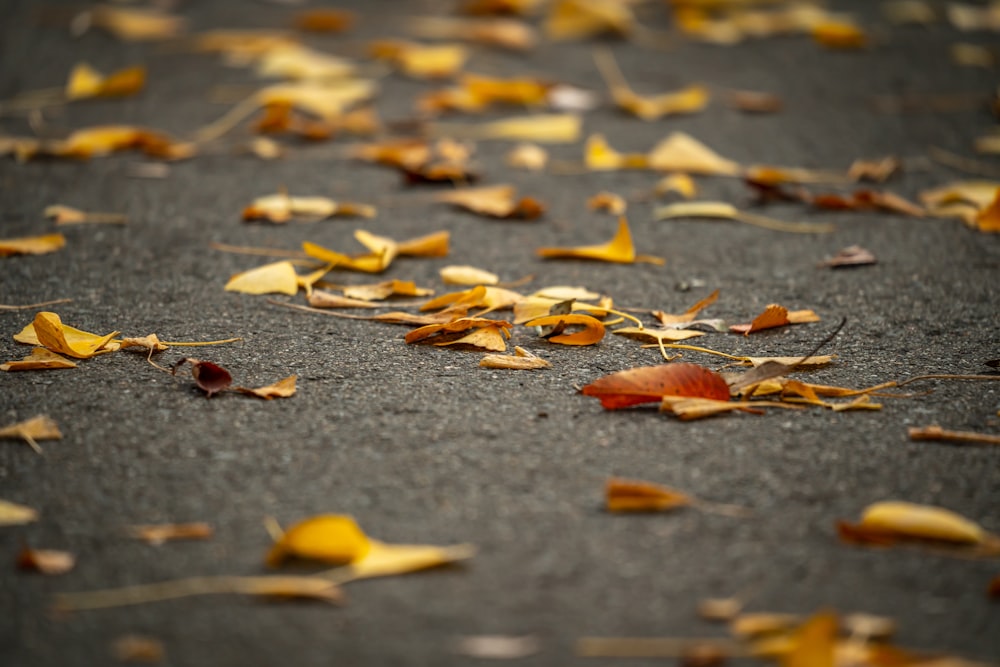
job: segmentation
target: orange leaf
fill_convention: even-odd
[[[601,321],[589,315],[570,313],[572,314],[549,315],[526,321],[524,326],[552,327],[554,332],[543,336],[550,342],[568,345],[592,345],[601,341],[605,334],[605,327]],[[567,334],[561,333],[569,325],[582,325],[586,329],[573,333]]]
[[[974,222],[976,227],[979,231],[994,233],[1000,232],[1000,188],[997,188],[996,193],[991,203],[981,211],[976,217]]]
[[[275,398],[281,398],[290,397],[294,395],[296,391],[296,382],[297,376],[292,375],[270,385],[256,388],[236,387],[235,391],[267,400]]]
[[[54,252],[65,246],[65,236],[60,233],[37,236],[0,239],[0,257],[5,256],[23,254],[44,254]]]
[[[664,396],[681,396],[707,398],[728,402],[730,395],[729,387],[721,375],[704,367],[689,363],[672,363],[655,366],[633,368],[605,376],[583,387],[581,394],[597,397],[605,409],[617,409],[650,402],[660,402]]]
[[[749,324],[737,324],[730,327],[731,331],[748,335],[753,332],[771,328],[781,327],[790,324],[787,309],[777,304],[770,304],[765,308],[764,312],[759,315]]]
[[[837,646],[838,620],[836,615],[831,612],[820,612],[809,619],[802,626],[798,628],[793,637],[791,651],[783,658],[782,667],[835,667],[835,650]]]
[[[341,10],[325,8],[302,11],[294,17],[294,27],[300,30],[312,32],[333,33],[345,31],[353,25],[356,17],[352,12]]]
[[[688,495],[653,483],[612,477],[607,480],[605,488],[606,508],[608,512],[653,512],[667,510],[691,504],[692,500]]]

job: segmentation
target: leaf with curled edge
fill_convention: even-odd
[[[721,375],[707,368],[691,363],[671,363],[654,366],[638,367],[617,372],[603,377],[583,387],[579,393],[598,398],[605,409],[618,409],[646,403],[661,402],[664,396],[682,396],[714,399],[727,402],[730,397],[729,387]]]
[[[228,388],[232,383],[232,376],[226,369],[212,362],[204,361],[193,358],[182,358],[173,366],[172,373],[176,374],[177,368],[186,363],[190,363],[192,375],[198,387],[206,392],[206,398],[210,398],[214,395]]]
[[[544,316],[524,322],[525,326],[552,327],[552,329],[542,335],[549,341],[558,344],[583,346],[596,344],[602,340],[605,334],[604,324],[599,320],[588,315],[569,313]],[[570,326],[584,326],[583,330],[572,333],[563,333]]]

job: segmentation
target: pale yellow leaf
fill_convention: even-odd
[[[230,278],[225,287],[225,291],[230,291],[257,295],[275,293],[294,295],[298,292],[299,287],[298,278],[293,264],[289,261],[279,261],[236,274]]]
[[[493,354],[484,356],[479,365],[484,368],[497,369],[522,370],[531,370],[551,367],[551,363],[516,345],[514,351],[514,355],[499,355]]]
[[[862,514],[860,526],[904,537],[931,539],[968,544],[981,544],[989,534],[976,523],[954,512],[943,508],[900,501],[882,501],[868,506]]]
[[[661,171],[673,171],[694,174],[735,176],[740,173],[741,168],[739,164],[731,160],[724,158],[696,139],[682,132],[674,132],[657,144],[648,155],[649,168]]]
[[[0,371],[7,371],[12,372],[17,371],[73,368],[78,367],[76,363],[59,355],[44,347],[35,347],[28,356],[19,361],[11,361],[0,365]]]
[[[480,124],[444,123],[429,123],[428,130],[432,136],[479,140],[504,140],[527,141],[542,143],[571,143],[578,140],[582,126],[582,118],[577,114],[566,113],[562,114],[541,114],[513,117]]]
[[[466,265],[452,265],[441,268],[439,272],[442,281],[447,284],[472,286],[479,285],[495,285],[499,283],[499,277],[495,274],[485,270]]]
[[[38,512],[32,508],[0,499],[0,526],[18,525],[35,521],[38,519]]]
[[[233,388],[242,394],[255,396],[267,400],[290,397],[296,393],[296,382],[297,376],[292,375],[269,385],[255,388],[237,387]]]

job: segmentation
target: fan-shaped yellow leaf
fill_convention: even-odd
[[[610,262],[623,263],[633,263],[637,259],[630,230],[626,219],[623,217],[619,219],[618,229],[614,237],[607,243],[595,245],[562,248],[556,247],[540,248],[536,253],[545,258],[564,258],[587,259]]]
[[[57,313],[41,312],[36,315],[34,321],[13,337],[16,341],[45,347],[54,352],[76,358],[89,358],[97,354],[118,349],[118,344],[110,342],[119,332],[115,332],[102,336],[79,330],[63,324]]]
[[[267,564],[274,567],[293,557],[316,560],[336,564],[347,564],[364,558],[371,551],[371,542],[351,516],[330,514],[316,516],[293,525],[271,548],[266,558]]]
[[[280,261],[252,269],[232,276],[226,285],[224,290],[250,294],[265,294],[276,293],[294,295],[298,292],[299,286],[298,277],[291,261]]]

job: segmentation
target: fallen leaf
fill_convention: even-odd
[[[133,95],[142,90],[145,85],[146,77],[146,68],[141,66],[127,68],[105,76],[86,63],[80,63],[74,67],[70,74],[65,91],[67,99],[75,100],[99,97],[116,97]]]
[[[621,196],[607,191],[602,191],[589,198],[586,203],[590,209],[607,212],[617,216],[623,215],[627,208],[627,203]]]
[[[682,420],[691,420],[704,418],[730,412],[747,412],[755,414],[763,414],[763,407],[772,407],[792,409],[801,409],[801,407],[780,402],[760,401],[730,401],[710,398],[673,396],[664,396],[661,400],[660,411],[670,413]]]
[[[37,151],[27,157],[32,157],[36,154],[84,160],[126,150],[135,149],[150,157],[168,160],[180,160],[190,158],[197,152],[195,144],[188,142],[179,142],[164,133],[146,128],[127,125],[104,125],[75,130],[64,139],[44,143],[39,146]]]
[[[182,34],[186,23],[183,18],[152,9],[105,5],[97,5],[76,19],[75,23],[100,28],[110,33],[117,38],[124,41],[158,41],[176,38]]]
[[[531,171],[543,171],[548,163],[549,157],[548,153],[544,148],[532,143],[522,143],[514,147],[506,156],[506,164],[511,167]]]
[[[596,380],[581,389],[581,394],[598,398],[605,409],[619,409],[644,403],[659,402],[666,396],[679,396],[709,398],[721,401],[728,401],[730,396],[729,388],[722,376],[704,367],[689,363],[671,363],[656,366],[638,367],[610,374]]]
[[[872,265],[878,262],[874,254],[858,245],[852,245],[839,250],[835,255],[824,260],[820,265],[831,268],[856,267],[857,266]]]
[[[937,15],[933,6],[925,0],[893,0],[882,3],[882,12],[890,22],[897,25],[905,25],[909,24],[926,25],[934,23],[937,19]]]
[[[657,264],[663,264],[663,259],[649,256],[637,255],[633,244],[630,230],[626,219],[623,215],[619,220],[617,232],[611,240],[603,244],[572,247],[554,247],[540,248],[536,251],[539,256],[549,259],[556,258],[583,259],[620,263],[633,263],[641,261]]]
[[[843,50],[853,50],[864,49],[868,44],[868,38],[864,31],[852,22],[831,20],[819,24],[813,27],[812,32],[813,39],[822,46],[832,49]]]
[[[275,293],[291,295],[297,294],[299,288],[298,277],[293,264],[287,260],[268,264],[233,275],[226,284],[225,291],[229,291],[255,295]]]
[[[345,296],[336,295],[329,292],[321,291],[314,291],[307,296],[307,301],[310,306],[314,308],[377,308],[378,306],[367,300],[352,298]]]
[[[439,231],[423,236],[410,239],[404,240],[398,242],[398,255],[403,256],[436,257],[443,257],[448,255],[449,249],[450,233],[446,231]]]
[[[54,220],[57,225],[78,224],[90,223],[95,224],[125,224],[127,220],[125,215],[112,213],[99,213],[85,212],[71,207],[60,205],[52,205],[46,207],[43,212],[46,218]]]
[[[453,651],[457,654],[479,659],[515,660],[524,658],[540,653],[542,646],[541,641],[533,635],[517,636],[491,635],[462,636],[454,642]]]
[[[256,388],[234,387],[234,391],[247,395],[253,396],[267,400],[290,397],[294,395],[296,391],[296,382],[297,376],[292,375],[270,385]]]
[[[638,153],[621,153],[610,146],[604,136],[600,134],[595,134],[588,137],[584,149],[584,164],[587,169],[593,171],[611,171],[625,169],[649,169],[649,161],[646,154]]]
[[[820,223],[796,223],[783,221],[740,211],[730,204],[724,202],[704,201],[696,202],[678,202],[657,208],[654,212],[654,220],[665,220],[681,218],[702,218],[732,220],[746,223],[777,231],[797,233],[828,233],[834,231],[834,227],[830,224]]]
[[[539,114],[524,116],[518,116],[480,124],[445,123],[437,122],[428,124],[428,131],[432,136],[479,140],[503,140],[528,141],[542,143],[571,143],[578,140],[582,125],[582,119],[578,114],[564,113],[562,114]]]
[[[75,558],[70,552],[53,550],[37,550],[24,546],[17,557],[17,565],[20,569],[31,570],[47,575],[56,575],[63,574],[72,570],[75,564]]]
[[[35,347],[28,356],[24,357],[22,361],[11,361],[0,365],[0,371],[5,371],[12,372],[19,371],[76,368],[77,364],[43,347]]]
[[[551,363],[518,346],[514,347],[514,355],[504,355],[490,354],[483,357],[480,362],[480,367],[494,369],[525,370],[531,370],[551,367]]]
[[[465,285],[469,286],[482,285],[497,285],[499,282],[499,277],[494,273],[466,265],[460,266],[453,265],[441,268],[438,273],[444,283],[454,285]]]
[[[232,376],[228,371],[215,363],[191,358],[183,358],[174,364],[172,374],[176,375],[176,370],[185,363],[190,363],[193,378],[198,387],[206,392],[206,398],[210,398],[215,394],[227,389],[232,384]]]
[[[296,29],[309,32],[326,33],[338,33],[350,29],[356,21],[356,15],[352,12],[344,10],[329,8],[314,8],[298,12],[293,18],[293,25]]]
[[[412,281],[392,280],[366,285],[357,285],[347,286],[342,289],[345,297],[366,301],[383,300],[393,296],[402,296],[419,297],[433,294],[433,290],[425,288],[420,288]]]
[[[995,599],[1000,598],[1000,575],[996,575],[990,582],[987,588],[987,592],[988,596]]]
[[[551,331],[542,336],[550,342],[567,345],[592,345],[598,343],[604,338],[605,332],[604,324],[599,320],[589,315],[568,313],[570,314],[549,315],[524,322],[524,326],[551,327]],[[583,330],[570,333],[562,333],[571,326],[583,326]]]
[[[960,66],[971,67],[978,67],[988,69],[992,69],[996,64],[996,56],[990,49],[984,46],[976,44],[964,42],[952,44],[950,48],[950,58],[953,63]]]
[[[782,327],[791,323],[788,317],[788,310],[777,304],[770,304],[765,308],[764,312],[759,315],[749,324],[737,324],[730,327],[731,331],[748,335],[751,333],[766,329]]]
[[[705,620],[714,621],[730,622],[739,616],[745,605],[745,601],[736,597],[728,598],[706,598],[699,601],[697,609],[699,616]]]
[[[838,530],[842,539],[846,541],[866,544],[887,545],[909,541],[922,541],[970,549],[972,553],[991,555],[1000,554],[1000,537],[989,533],[976,523],[954,512],[943,508],[900,501],[882,501],[868,506],[863,512],[859,523],[838,522]]]
[[[704,144],[684,132],[674,132],[657,144],[648,154],[649,168],[660,171],[672,171],[692,174],[736,176],[742,169],[738,163],[720,156]]]
[[[284,192],[255,199],[252,204],[243,210],[242,217],[247,221],[264,219],[276,223],[284,223],[296,216],[311,219],[324,219],[336,216],[353,216],[371,218],[376,215],[376,208],[370,205],[347,202],[338,202],[325,197],[291,197]]]
[[[835,656],[839,626],[839,618],[832,612],[827,611],[817,613],[796,629],[792,637],[792,645],[790,651],[784,658],[782,662],[782,667],[835,667],[836,663]]]
[[[118,345],[112,341],[118,335],[117,331],[101,336],[76,329],[62,323],[58,314],[44,311],[36,314],[32,323],[24,327],[14,338],[18,342],[35,345],[39,345],[59,354],[82,359],[118,349]]]
[[[1000,13],[995,4],[979,5],[952,2],[947,4],[946,14],[949,21],[955,28],[961,31],[979,31],[983,30],[1000,31]]]
[[[473,19],[442,17],[419,17],[408,21],[408,29],[414,34],[420,37],[430,39],[457,40],[518,51],[528,50],[535,46],[537,38],[534,28],[521,20],[496,18],[482,19]]]
[[[36,255],[54,252],[65,246],[66,239],[62,233],[36,236],[0,239],[0,256],[31,254]]]
[[[643,120],[651,121],[665,116],[698,113],[709,104],[710,96],[708,89],[700,85],[692,85],[678,91],[650,96],[642,96],[633,91],[622,74],[610,50],[602,49],[594,52],[594,58],[599,71],[610,91],[613,100],[618,107]]]
[[[648,482],[611,477],[607,481],[605,487],[605,506],[608,512],[657,512],[690,505],[693,499],[683,493],[672,489]]]
[[[38,512],[32,508],[0,499],[0,526],[18,525],[32,522],[38,520]]]
[[[847,174],[848,178],[855,181],[865,180],[875,182],[883,182],[902,170],[902,161],[893,155],[878,159],[870,160],[855,160],[849,168]]]
[[[911,440],[926,440],[952,442],[958,444],[981,444],[1000,445],[1000,435],[996,435],[966,431],[959,431],[947,430],[935,425],[923,427],[910,427],[907,434]]]
[[[194,523],[137,525],[129,527],[128,531],[131,536],[144,541],[153,546],[158,546],[168,541],[175,540],[196,540],[207,539],[213,536],[214,531],[209,524],[202,522]]]
[[[665,176],[659,180],[653,190],[657,196],[663,196],[671,193],[675,193],[684,199],[691,199],[697,195],[697,186],[693,179],[688,175],[683,173],[675,173]]]
[[[707,307],[717,301],[720,293],[718,288],[706,297],[700,300],[687,309],[684,313],[678,315],[666,313],[662,311],[655,311],[651,314],[664,326],[670,326],[680,324],[687,324],[695,320],[700,312]]]
[[[529,197],[517,199],[515,187],[511,185],[494,185],[485,187],[463,188],[439,194],[435,199],[440,202],[448,203],[463,209],[488,217],[503,219],[512,219],[531,220],[541,216],[545,209],[544,205],[536,199]]]
[[[511,324],[507,322],[483,318],[462,317],[445,323],[428,324],[413,330],[405,336],[405,343],[410,344],[426,341],[437,346],[466,345],[501,353],[506,350],[506,339],[510,337]]]
[[[133,634],[128,634],[116,638],[111,645],[111,652],[116,660],[120,662],[149,663],[156,663],[161,662],[167,657],[163,642],[153,637]]]
[[[728,98],[730,106],[744,113],[762,114],[775,113],[780,112],[785,104],[779,96],[771,93],[745,90],[738,90],[730,93]]]
[[[455,44],[426,45],[400,40],[383,40],[374,42],[370,46],[370,53],[374,58],[388,61],[408,76],[423,79],[432,79],[449,78],[457,74],[464,65],[468,57],[468,50],[463,46]]]
[[[984,232],[996,233],[1000,232],[1000,188],[998,188],[995,196],[992,202],[976,216],[974,222],[975,226],[979,231]]]
[[[460,6],[460,11],[466,14],[491,16],[498,15],[529,15],[541,4],[541,0],[467,0]]]
[[[635,18],[628,3],[612,0],[556,0],[551,6],[543,26],[547,36],[552,40],[575,40],[607,34],[619,36],[629,35],[634,26]]]

